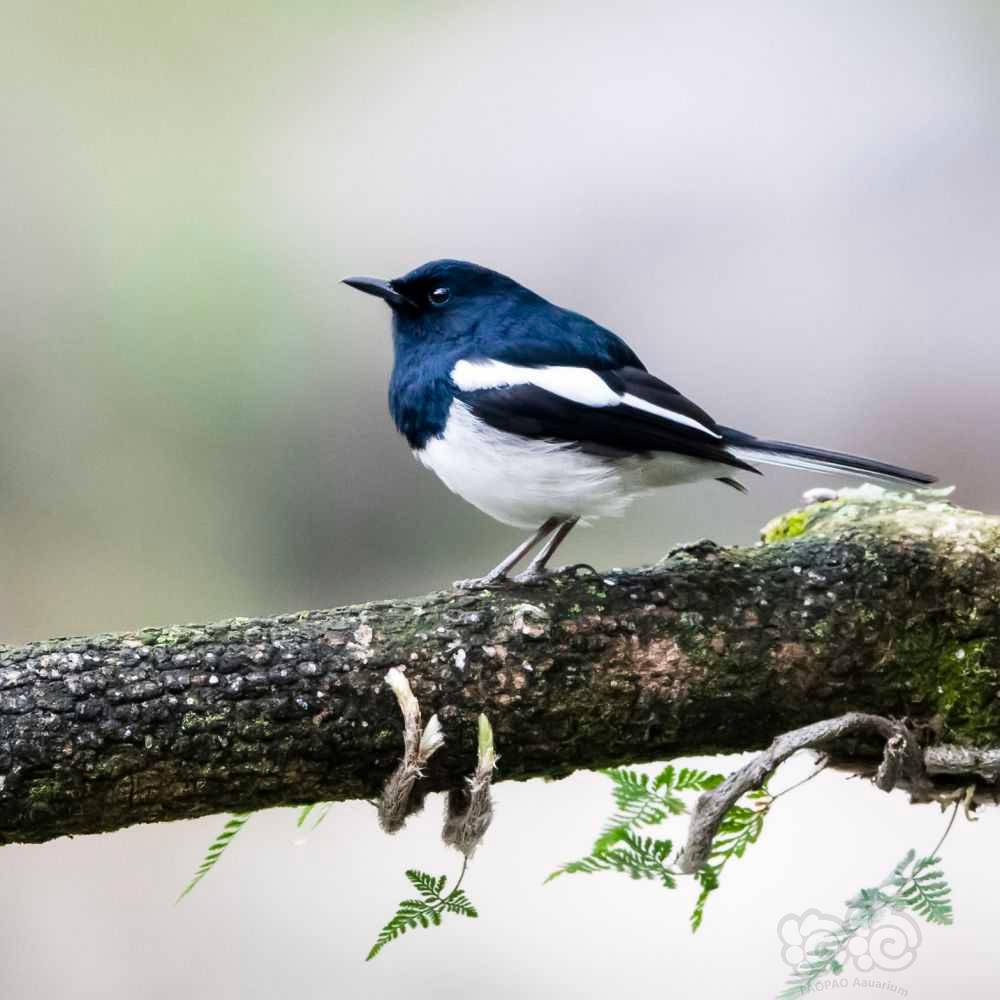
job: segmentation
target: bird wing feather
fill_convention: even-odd
[[[673,452],[749,471],[756,471],[751,465],[729,452],[714,420],[707,413],[670,386],[644,370],[630,367],[598,371],[576,366],[520,366],[484,359],[458,362],[452,372],[457,397],[479,418],[494,428],[529,438],[563,441],[588,452],[613,457],[659,452]]]

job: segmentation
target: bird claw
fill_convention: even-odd
[[[557,574],[564,575],[578,576],[580,570],[585,570],[590,574],[595,576],[599,575],[598,571],[592,565],[581,562],[558,567]]]
[[[505,584],[508,580],[507,576],[502,574],[489,574],[480,578],[473,578],[458,580],[453,582],[453,588],[457,590],[482,590]]]
[[[506,573],[490,573],[482,577],[454,581],[453,586],[456,590],[481,590],[513,583],[523,586],[541,586],[558,576],[576,576],[582,569],[593,575],[600,575],[594,567],[586,563],[576,563],[560,567],[555,571],[544,568],[534,568],[530,567],[513,577],[508,577]]]
[[[556,570],[529,568],[512,578],[513,582],[525,586],[540,586],[552,581],[556,576],[563,576],[576,577],[580,570],[585,570],[592,575],[598,575],[597,570],[589,564],[583,563],[576,563],[560,567]]]

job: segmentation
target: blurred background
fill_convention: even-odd
[[[276,612],[427,591],[490,567],[519,537],[461,502],[414,462],[384,408],[391,352],[386,308],[337,283],[348,272],[394,276],[431,257],[454,256],[490,265],[627,336],[648,365],[726,424],[936,471],[965,506],[1000,509],[996,454],[1000,228],[1000,7],[993,3],[461,3],[0,1],[0,548],[0,640],[14,642],[57,635]],[[482,919],[406,938],[365,967],[365,951],[406,890],[404,867],[451,873],[458,865],[437,841],[437,804],[393,841],[378,834],[370,806],[344,803],[305,838],[287,810],[255,817],[217,871],[180,908],[170,905],[220,825],[218,818],[0,851],[0,997],[244,997],[601,997],[625,991],[684,996],[772,996],[784,978],[777,920],[811,907],[838,912],[849,892],[878,880],[910,845],[927,850],[944,824],[937,813],[826,774],[783,802],[761,844],[731,872],[696,938],[686,928],[691,898],[608,876],[539,884],[556,865],[585,852],[607,809],[606,779],[580,774],[557,784],[500,785],[498,819],[466,882]],[[561,556],[608,566],[649,562],[685,539],[749,544],[767,518],[793,505],[818,477],[774,470],[746,498],[715,484],[685,487],[635,505],[630,518],[574,533]],[[928,930],[913,968],[882,977],[914,997],[938,996],[960,976],[965,997],[993,996],[989,895],[996,816],[958,827],[945,853],[960,925]],[[876,988],[850,985],[841,995],[871,996]]]

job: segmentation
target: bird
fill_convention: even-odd
[[[712,479],[746,493],[737,475],[761,475],[758,464],[850,474],[921,487],[936,481],[934,476],[854,455],[764,438],[719,424],[706,411],[650,371],[622,338],[582,314],[556,305],[509,277],[469,261],[435,259],[391,280],[359,275],[342,279],[350,287],[383,300],[391,310],[394,359],[387,398],[392,419],[417,458],[459,496],[497,520],[533,533],[484,576],[456,582],[457,588],[480,589],[505,583],[538,584],[549,578],[548,562],[576,524],[624,514],[635,498],[674,485]],[[525,570],[513,578],[510,571],[541,545]]]

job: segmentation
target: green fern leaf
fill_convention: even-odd
[[[619,768],[605,770],[601,772],[612,780],[614,785],[613,793],[616,803],[620,809],[628,808],[631,803],[646,801],[649,796],[649,776],[627,769]]]
[[[953,907],[951,901],[951,888],[941,870],[934,867],[941,861],[936,857],[924,857],[913,866],[910,884],[900,892],[899,899],[909,909],[930,923],[950,926],[953,922]]]
[[[660,773],[654,781],[654,788],[658,790],[662,788],[673,789],[676,772],[673,765],[668,764]]]
[[[619,842],[628,831],[628,825],[609,825],[594,843],[592,850],[592,854],[602,854]]]
[[[444,883],[444,876],[438,878],[419,871],[410,869],[404,873],[408,879],[426,900],[433,902],[440,898],[440,889]]]
[[[460,914],[472,918],[476,918],[479,914],[466,895],[463,890],[459,890],[445,899],[444,904],[444,909],[449,912]]]
[[[409,929],[414,929],[419,926],[428,927],[429,923],[427,916],[429,908],[422,900],[403,900],[398,906],[397,911],[386,925],[381,930],[375,943],[367,954],[366,961],[373,959],[382,949],[387,944],[395,940]]]
[[[671,794],[675,771],[669,764],[652,783],[648,775],[625,769],[610,769],[602,772],[614,782],[613,797],[618,810],[608,821],[592,849],[593,853],[598,854],[609,848],[618,837],[619,830],[635,829],[660,823],[669,815],[676,815],[687,811],[683,800]]]
[[[318,816],[317,814],[313,821],[310,830],[316,830],[319,825],[325,820],[331,809],[334,803],[330,802],[315,802],[302,807],[297,820],[297,828],[303,828],[310,817],[319,808]]]
[[[909,909],[929,922],[946,925],[953,923],[951,889],[938,865],[941,859],[936,856],[924,857],[914,863],[915,852],[911,850],[904,857],[877,886],[862,889],[847,902],[846,914],[840,928],[834,931],[797,966],[778,1000],[789,1000],[809,992],[818,980],[828,973],[838,974],[842,967],[837,957],[849,944],[852,938],[864,929],[872,926],[890,909]],[[896,892],[883,891],[891,886]]]
[[[718,869],[706,866],[696,873],[695,877],[701,888],[690,918],[692,932],[697,931],[703,921],[705,904],[710,894],[719,887]]]
[[[844,927],[832,932],[795,968],[784,989],[779,995],[779,1000],[791,1000],[811,992],[818,980],[829,973],[837,974],[843,969],[843,965],[837,957],[847,945],[858,929],[845,925]]]
[[[211,871],[234,838],[242,829],[253,813],[243,813],[233,814],[226,823],[221,832],[212,843],[194,876],[178,897],[177,902],[187,896],[204,877]]]
[[[676,884],[676,875],[666,863],[672,850],[672,842],[668,840],[656,840],[652,838],[640,838],[629,830],[621,830],[614,843],[620,846],[606,848],[601,852],[596,851],[587,857],[567,864],[548,876],[546,883],[563,874],[592,874],[605,871],[612,871],[627,875],[634,880],[648,880],[659,881],[665,888],[674,888]]]
[[[367,956],[366,961],[372,960],[385,946],[410,930],[419,927],[424,929],[440,926],[444,911],[472,918],[478,917],[478,912],[459,885],[446,896],[441,896],[446,883],[446,876],[436,877],[414,869],[405,871],[406,877],[424,898],[419,900],[413,899],[404,900],[398,905],[396,913],[382,929]]]
[[[730,808],[721,822],[712,846],[708,862],[697,875],[701,889],[690,917],[692,932],[697,931],[703,923],[705,905],[710,895],[718,889],[720,876],[726,865],[734,858],[742,858],[749,846],[758,840],[762,832],[765,817],[770,807],[770,798],[765,787],[748,795],[761,803],[754,807],[735,805]]]
[[[676,782],[673,787],[675,791],[707,791],[715,788],[723,782],[724,776],[720,774],[715,774],[700,770],[682,768],[677,775]]]

